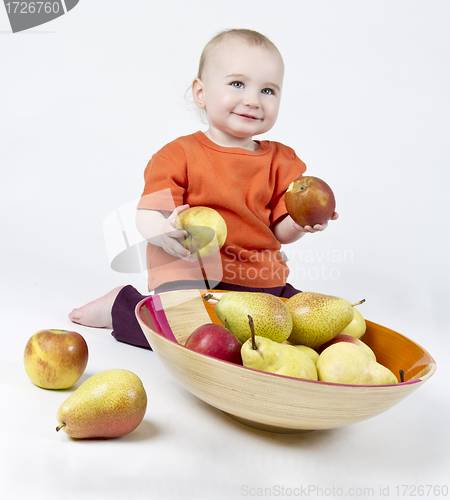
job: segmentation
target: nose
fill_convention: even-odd
[[[244,95],[243,102],[244,105],[249,107],[253,109],[257,109],[260,108],[260,99],[259,92],[249,92]]]

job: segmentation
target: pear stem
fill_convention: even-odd
[[[250,330],[251,328],[251,337],[252,349],[257,350],[257,347],[255,339],[255,334],[253,318],[249,315],[248,315]]]
[[[363,299],[353,304],[352,303],[352,307],[359,305],[365,302],[366,299]]]
[[[404,374],[405,374],[404,370],[400,369],[399,371],[401,383],[405,382],[404,381]]]
[[[56,431],[58,432],[64,427],[65,427],[66,424],[64,423],[62,423],[56,427]]]
[[[218,303],[221,299],[214,296],[211,293],[206,295],[202,298],[206,301],[208,301],[212,299],[217,301]]]

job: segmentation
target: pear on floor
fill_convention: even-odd
[[[147,397],[146,392],[139,377],[130,371],[121,369],[113,369],[100,372],[90,377],[77,388],[68,399],[62,403],[57,413],[57,420],[59,424],[56,429],[58,431],[62,429],[70,436],[74,438],[112,438],[122,436],[131,432],[138,427],[145,415],[147,404]]]

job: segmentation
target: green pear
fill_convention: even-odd
[[[241,354],[244,367],[252,368],[258,370],[281,375],[310,380],[317,380],[317,373],[315,365],[313,361],[305,352],[287,344],[281,344],[264,337],[255,336],[253,341],[250,337],[243,345],[241,349]]]
[[[367,385],[380,385],[395,384],[399,381],[393,372],[379,363],[364,349],[355,344],[347,342],[338,342],[326,348],[320,355],[316,367],[320,381],[344,384]]]
[[[147,395],[140,379],[133,373],[127,370],[119,369],[113,369],[100,372],[92,376],[82,383],[60,407],[57,413],[57,420],[59,424],[56,430],[62,429],[70,436],[74,438],[110,438],[122,436],[129,433],[139,426],[145,415],[147,404]]]
[[[305,345],[314,349],[329,341],[343,330],[352,320],[354,316],[354,309],[351,303],[345,299],[313,292],[301,292],[287,300],[286,305],[291,314],[293,323],[292,331],[288,339],[291,344],[298,345]]]
[[[215,306],[215,311],[219,319],[225,324],[227,329],[231,332],[243,343],[247,341],[251,336],[251,331],[248,319],[248,315],[252,316],[256,335],[267,338],[273,341],[280,343],[288,338],[292,329],[292,319],[285,303],[279,298],[268,293],[250,292],[229,292],[223,294]]]
[[[310,357],[313,361],[316,364],[319,357],[319,353],[315,350],[307,346],[303,345],[294,345],[293,347],[302,351]]]

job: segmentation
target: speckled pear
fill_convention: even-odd
[[[369,385],[389,385],[398,383],[397,378],[393,372],[384,366],[374,360],[372,356],[364,349],[355,344],[344,342],[339,342],[325,349],[320,355],[316,367],[320,381],[344,384]]]
[[[241,349],[241,354],[244,366],[247,367],[271,373],[310,380],[318,380],[317,371],[313,360],[303,351],[287,344],[280,344],[264,337],[256,336],[254,338],[255,345],[251,338],[244,343]]]
[[[291,344],[305,345],[314,349],[334,338],[338,334],[352,321],[354,314],[354,309],[351,303],[346,299],[314,292],[301,292],[288,299],[286,305],[291,314],[293,325],[292,331],[288,339]]]
[[[130,371],[121,369],[112,369],[97,373],[82,383],[60,407],[57,413],[58,426],[56,430],[62,429],[70,436],[74,438],[112,438],[122,436],[129,433],[138,427],[145,415],[147,403],[147,397],[146,392],[139,377]]]
[[[223,295],[215,307],[215,311],[219,319],[224,323],[226,322],[226,328],[230,331],[243,343],[247,341],[251,336],[251,331],[248,319],[248,315],[252,315],[255,331],[255,335],[267,338],[275,342],[281,343],[289,337],[292,329],[292,318],[284,302],[279,298],[273,295],[267,293],[251,292],[228,292]]]

